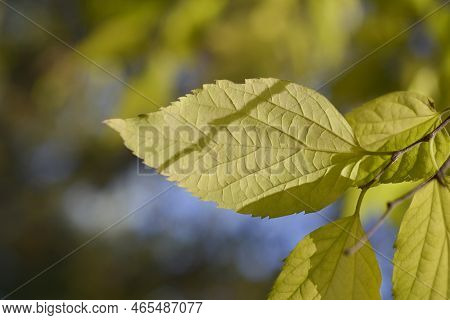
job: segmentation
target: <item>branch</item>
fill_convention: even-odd
[[[375,225],[371,227],[368,231],[354,246],[349,248],[344,251],[344,254],[351,255],[355,253],[365,245],[368,241],[371,236],[375,233],[388,217],[392,210],[404,201],[410,198],[417,192],[423,188],[432,181],[436,179],[441,183],[444,184],[443,177],[446,171],[450,166],[450,156],[447,159],[437,172],[432,176],[418,185],[408,192],[396,199],[387,203],[387,208],[383,215],[379,218]],[[362,199],[358,199],[357,209],[359,213],[359,210]],[[366,193],[363,191],[368,189],[363,189],[360,195],[360,198]]]

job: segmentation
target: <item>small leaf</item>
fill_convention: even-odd
[[[435,179],[415,194],[409,208],[406,213],[401,224],[396,245],[397,249],[394,256],[393,287],[395,299],[450,299],[450,272],[449,268],[450,248],[450,191]]]
[[[450,155],[450,137],[446,130],[442,130],[436,135],[434,139],[428,142],[423,142],[417,145],[406,153],[399,157],[380,178],[380,183],[399,183],[407,181],[415,181],[430,177],[434,174]],[[363,157],[359,163],[358,174],[355,182],[355,186],[360,186],[366,183],[383,167],[388,163],[391,157],[390,155],[368,155]]]
[[[414,181],[429,177],[433,175],[450,155],[450,137],[446,130],[441,130],[432,141],[421,143],[400,157],[386,172],[380,179],[383,183],[396,183],[406,181]]]
[[[416,93],[410,92],[395,92],[383,96],[368,102],[347,114],[346,118],[352,127],[361,146],[366,150],[376,152],[390,152],[400,150],[415,142],[427,134],[439,119],[440,114],[433,109],[431,99]]]
[[[167,108],[135,118],[123,120],[118,119],[106,121],[109,125],[120,133],[127,147],[146,163],[204,200],[215,201],[219,206],[254,215],[275,217],[303,211],[310,212],[316,211],[335,201],[352,183],[363,151],[358,145],[348,123],[326,98],[312,90],[290,82],[273,79],[251,79],[242,84],[236,84],[229,81],[218,81],[179,99]]]
[[[354,215],[336,221],[318,229],[307,236],[301,241],[297,245],[286,260],[282,270],[276,281],[268,299],[380,299],[379,289],[381,282],[381,274],[373,251],[369,245],[365,246],[351,256],[344,255],[345,249],[353,246],[364,234],[358,215]]]

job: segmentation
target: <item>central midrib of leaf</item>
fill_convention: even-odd
[[[214,139],[215,135],[211,135],[211,141],[219,146],[223,146],[240,147],[260,149],[286,150],[298,152],[304,150],[319,152],[330,153],[363,155],[386,154],[386,152],[371,152],[363,149],[354,144],[347,141],[341,138],[341,142],[342,141],[356,148],[355,150],[350,152],[333,150],[321,149],[312,148],[300,140],[293,136],[286,133],[280,128],[274,126],[261,120],[256,118],[250,114],[246,114],[247,117],[253,120],[261,123],[273,129],[287,137],[297,144],[298,144],[302,147],[272,146],[274,145],[267,146],[255,144],[256,145],[245,145],[237,143],[236,144],[219,142]],[[167,114],[188,125],[200,133],[205,137],[209,136],[211,134],[209,132],[205,132],[194,126],[185,119],[178,117],[172,113],[167,112]],[[175,142],[179,142],[181,141],[171,138],[167,138],[167,140]],[[302,117],[307,120],[311,121],[312,125],[318,125],[318,123],[312,121],[307,118]],[[327,132],[335,134],[335,133],[327,129]],[[216,126],[220,124],[209,124],[212,126]],[[199,143],[194,141],[184,143]],[[300,116],[300,115],[291,111],[290,112]]]

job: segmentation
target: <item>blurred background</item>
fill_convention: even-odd
[[[379,95],[398,90],[414,90],[433,97],[439,109],[450,105],[450,9],[448,5],[327,85],[322,85],[359,59],[445,2],[436,0],[339,0],[160,0],[138,1],[62,0],[6,1],[24,17],[8,7],[0,0],[0,296],[6,295],[56,261],[107,228],[99,237],[10,296],[14,299],[209,299],[262,299],[266,297],[285,257],[306,234],[327,222],[318,215],[295,215],[271,220],[255,218],[216,208],[213,203],[202,202],[175,186],[116,225],[111,226],[171,185],[160,175],[137,175],[138,161],[126,150],[117,134],[102,124],[102,120],[113,117],[130,117],[155,110],[204,83],[220,79],[242,82],[245,78],[272,77],[290,80],[319,90],[343,112]],[[387,185],[369,192],[364,208],[365,227],[369,227],[383,210],[386,201],[405,190],[405,185]],[[392,257],[392,248],[402,208],[372,239],[373,246],[387,257]],[[356,190],[351,190],[342,200],[323,210],[323,214],[333,219],[352,210]],[[384,275],[382,294],[385,299],[391,298],[390,280],[392,267],[384,257],[378,256]],[[153,101],[154,105],[111,75],[116,76]],[[82,53],[84,58],[53,37],[51,33]]]

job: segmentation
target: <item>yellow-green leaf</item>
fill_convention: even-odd
[[[390,166],[380,178],[380,183],[399,183],[407,181],[415,181],[427,178],[433,175],[450,155],[450,137],[446,130],[442,130],[430,142],[423,142],[417,145],[406,153],[399,157],[397,161]],[[359,165],[358,175],[354,185],[359,186],[367,182],[380,170],[388,163],[391,157],[390,155],[368,155],[361,158]],[[438,125],[438,122],[433,128]]]
[[[439,119],[440,114],[434,109],[432,101],[428,98],[422,95],[411,92],[395,92],[380,97],[364,104],[346,115],[346,118],[352,127],[359,142],[362,147],[367,150],[377,152],[385,151],[390,152],[399,150],[411,144],[427,134]]]
[[[345,119],[326,98],[312,90],[290,82],[273,79],[251,79],[240,85],[229,81],[218,81],[181,98],[168,107],[139,117],[125,120],[117,119],[106,121],[109,125],[120,133],[126,146],[130,149],[148,165],[203,199],[216,202],[219,206],[254,215],[274,217],[303,211],[310,212],[319,210],[336,200],[353,182],[363,150],[358,146],[351,128]]]
[[[348,256],[344,254],[345,249],[353,246],[364,234],[358,214],[335,221],[314,231],[298,243],[296,247],[287,258],[270,294],[268,299],[380,299],[379,289],[381,282],[381,274],[373,251],[369,245],[363,247],[353,255]]]
[[[450,248],[450,193],[449,189],[441,185],[438,181],[434,180],[414,195],[412,202],[403,219],[396,244],[397,249],[394,257],[393,286],[394,295],[396,299],[450,299],[450,272],[449,268]]]
[[[413,181],[418,180],[432,176],[440,167],[450,155],[450,137],[446,130],[442,130],[436,135],[434,139],[428,142],[422,142],[406,153],[401,156],[386,172],[381,178],[380,180],[385,183],[396,183],[406,181]],[[437,124],[432,127],[433,130]]]

